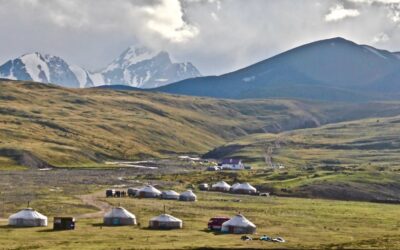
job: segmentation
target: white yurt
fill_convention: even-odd
[[[138,197],[145,198],[156,198],[160,196],[161,195],[161,191],[160,191],[154,187],[150,185],[148,185],[140,189],[136,192],[136,196]]]
[[[112,226],[132,225],[136,225],[137,223],[135,215],[131,213],[122,207],[114,207],[108,212],[104,215],[103,222],[105,225]]]
[[[181,201],[195,201],[197,200],[197,196],[194,194],[192,190],[188,190],[180,194],[179,199]]]
[[[247,194],[253,194],[257,192],[257,189],[248,183],[242,183],[232,188],[232,190],[234,193]]]
[[[168,214],[162,214],[162,215],[152,218],[149,222],[149,228],[154,229],[178,229],[182,228],[183,224],[182,220],[179,219],[172,216]]]
[[[17,213],[10,216],[9,219],[9,224],[10,226],[21,227],[46,227],[48,224],[48,218],[35,210],[31,208],[27,208],[22,210]]]
[[[229,191],[231,187],[230,185],[223,181],[221,181],[213,185],[212,186],[212,190],[217,191]]]
[[[239,183],[234,183],[231,187],[230,191],[231,190],[232,191],[241,184]]]
[[[178,200],[180,196],[180,194],[173,190],[169,190],[167,191],[163,191],[161,194],[161,199],[174,200]]]
[[[229,220],[223,223],[221,228],[221,232],[227,233],[242,234],[251,234],[255,233],[256,229],[256,226],[250,221],[240,214],[238,214]]]

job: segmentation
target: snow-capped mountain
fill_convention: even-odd
[[[116,59],[100,72],[92,75],[98,81],[94,81],[96,85],[103,84],[107,85],[114,84],[119,84],[142,88],[150,88],[162,86],[174,82],[186,79],[200,76],[200,73],[194,65],[190,63],[174,63],[172,62],[168,53],[164,51],[156,52],[143,47],[137,48],[131,47],[126,50]]]
[[[47,83],[54,83],[65,87],[80,88],[104,85],[125,85],[142,88],[149,88],[162,86],[174,82],[190,78],[197,77],[201,75],[197,68],[190,63],[176,63],[172,62],[168,53],[163,51],[159,52],[153,51],[143,47],[138,48],[130,47],[122,53],[120,57],[111,62],[104,70],[92,73],[78,66],[69,64],[59,57],[37,53],[26,54],[18,58],[11,60],[0,66],[0,78],[4,78],[18,80],[29,80]]]
[[[70,65],[61,58],[56,56],[47,55],[43,55],[37,52],[34,53],[26,54],[18,58],[8,61],[0,67],[0,78],[4,78],[18,80],[29,80],[46,83],[53,83],[68,87],[76,88],[83,87],[89,87],[93,86],[93,82],[92,82],[88,72],[80,67],[75,65]]]

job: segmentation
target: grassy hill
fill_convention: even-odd
[[[269,158],[274,165],[282,165],[286,168],[273,171],[269,174],[263,173],[258,176],[259,183],[274,188],[282,194],[298,196],[305,196],[347,199],[400,201],[400,141],[399,137],[400,129],[400,117],[367,119],[334,124],[316,128],[291,131],[278,134],[265,134],[251,135],[217,148],[206,154],[207,157],[240,157],[262,169],[270,169]]]
[[[48,166],[47,164],[59,166],[85,166],[94,165],[108,159],[136,159],[148,157],[162,157],[170,154],[185,153],[201,154],[227,142],[253,133],[275,132],[308,127],[316,127],[326,123],[370,117],[400,114],[400,103],[346,104],[321,103],[290,100],[220,100],[196,97],[190,97],[134,91],[117,91],[102,89],[67,89],[50,85],[27,82],[0,81],[0,165],[5,169],[20,165]]]

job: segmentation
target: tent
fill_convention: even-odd
[[[239,183],[234,183],[231,187],[230,191],[231,190],[232,191],[241,184]]]
[[[242,234],[251,234],[255,233],[256,229],[256,226],[250,221],[240,214],[238,214],[229,220],[223,223],[222,225],[221,232],[227,233]]]
[[[183,224],[182,220],[179,219],[167,214],[162,214],[162,215],[152,218],[149,222],[149,228],[154,229],[178,229],[182,228]]]
[[[160,191],[154,187],[150,185],[148,185],[142,188],[137,191],[136,196],[143,198],[156,198],[160,196],[161,195],[161,191]]]
[[[180,196],[181,195],[173,190],[169,190],[167,191],[163,191],[161,195],[161,199],[174,200],[178,200]]]
[[[179,200],[182,201],[195,201],[197,200],[197,196],[194,194],[192,190],[188,190],[184,192],[179,196]]]
[[[122,207],[114,207],[108,212],[104,215],[103,222],[106,225],[113,226],[132,225],[136,225],[136,219],[135,215],[131,213]]]
[[[221,181],[213,185],[212,186],[212,190],[217,191],[229,191],[231,187],[230,185],[223,181]]]
[[[9,219],[9,224],[10,226],[21,227],[46,227],[48,223],[48,218],[35,210],[31,208],[27,208],[22,210],[17,213],[10,216]]]
[[[243,183],[233,187],[233,185],[231,190],[235,193],[248,194],[253,194],[257,192],[257,189],[248,183]]]

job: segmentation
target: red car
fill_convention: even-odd
[[[231,218],[225,217],[214,217],[210,219],[208,223],[208,229],[211,230],[216,231],[220,231],[223,223],[229,220]]]

